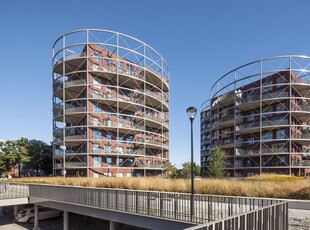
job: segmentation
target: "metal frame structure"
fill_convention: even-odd
[[[57,39],[53,46],[53,136],[54,162],[53,160],[54,175],[95,177],[102,176],[161,176],[164,170],[163,165],[169,158],[169,68],[163,57],[154,49],[141,41],[127,35],[113,31],[93,29],[71,31]]]
[[[280,56],[263,59],[246,64],[235,69],[222,76],[211,88],[210,99],[202,105],[201,118],[201,157],[202,173],[206,176],[206,168],[210,153],[213,148],[220,147],[225,151],[228,163],[226,170],[228,176],[247,176],[264,173],[277,173],[302,176],[310,175],[310,57],[306,56],[290,55],[292,56]]]

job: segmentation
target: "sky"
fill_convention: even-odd
[[[151,1],[141,0],[116,0],[112,1],[102,0],[55,0],[51,1],[33,0],[0,0],[0,80],[0,139],[11,140],[22,137],[41,140],[49,143],[52,139],[52,45],[57,38],[66,33],[73,30],[91,28],[112,30],[132,36],[146,43],[162,54],[170,68],[170,161],[179,167],[185,162],[190,160],[190,123],[185,111],[190,106],[195,106],[200,112],[202,103],[209,98],[211,88],[217,79],[234,68],[255,60],[267,57],[292,54],[310,55],[310,33],[309,29],[310,19],[309,15],[310,1],[306,0],[293,1],[289,0],[219,0],[215,1],[207,0],[186,1],[182,0],[156,0]],[[200,117],[198,113],[194,121],[194,161],[200,164]]]

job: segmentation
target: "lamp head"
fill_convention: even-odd
[[[191,121],[194,120],[195,116],[196,116],[197,110],[195,107],[188,107],[186,111],[188,116]]]

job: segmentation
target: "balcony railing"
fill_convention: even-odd
[[[190,194],[182,193],[170,193],[151,191],[125,190],[98,188],[90,188],[63,186],[30,184],[30,197],[46,199],[50,201],[59,202],[63,202],[70,204],[88,206],[94,208],[100,208],[122,212],[132,213],[182,221],[197,223],[203,223],[218,220],[225,218],[230,217],[276,204],[282,204],[284,201],[266,199],[237,197],[206,195],[194,194],[194,209],[193,216],[190,215]]]
[[[76,168],[87,167],[87,163],[85,162],[65,162],[65,164],[61,163],[56,163],[54,164],[54,168],[64,168],[62,167],[69,168]]]

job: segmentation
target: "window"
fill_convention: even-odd
[[[119,143],[123,143],[123,137],[121,136],[118,138],[119,142]]]
[[[99,70],[99,65],[95,64],[93,64],[93,70]]]
[[[124,173],[116,173],[116,177],[124,177]]]
[[[246,117],[248,122],[254,121],[254,115],[253,117],[254,112],[252,111],[251,110],[248,114],[248,117]]]
[[[117,61],[116,65],[117,63],[117,67],[119,70],[123,70],[123,62]]]
[[[108,81],[106,83],[106,90],[109,92],[111,92],[111,83],[112,82]]]
[[[132,75],[133,71],[133,67],[127,64],[126,69],[127,74],[128,74]]]
[[[99,173],[94,172],[93,176],[94,174],[94,178],[98,178],[99,177]]]
[[[101,79],[99,78],[94,78],[93,81],[94,88],[95,87],[100,89],[101,87]]]
[[[98,156],[97,158],[95,155],[94,160],[94,167],[101,167],[102,165],[102,157]]]
[[[94,50],[94,51],[93,55],[94,53],[94,58],[97,62],[101,62],[102,53],[96,50]]]
[[[264,87],[263,90],[263,94],[266,93],[267,93],[273,90],[273,86],[267,86],[269,87]]]
[[[286,108],[284,104],[279,103],[279,104],[276,105],[276,111],[286,111]]]
[[[286,83],[286,81],[284,77],[280,77],[276,78],[276,84]]]
[[[94,95],[93,93],[94,98],[99,98],[99,92],[98,91],[94,91]]]
[[[105,149],[105,153],[111,153],[112,151],[112,147],[108,145],[107,145],[103,148]]]
[[[104,174],[103,172],[104,176],[111,177],[112,175],[112,173],[110,172],[104,172]]]
[[[132,177],[132,173],[126,173],[126,177]]]
[[[263,166],[268,167],[268,166],[272,166],[272,160],[268,158],[267,159],[263,159]]]
[[[247,167],[253,167],[255,164],[252,160],[247,160]]]
[[[263,134],[263,140],[272,140],[273,136],[272,137],[272,132],[267,133]]]
[[[287,138],[285,131],[286,130],[277,130],[276,133],[276,139],[283,139]]]
[[[247,137],[247,143],[249,144],[253,144],[254,142],[254,138],[255,140],[254,136],[250,135],[248,136]]]
[[[120,146],[116,147],[116,152],[119,154],[123,154],[124,152],[124,148],[122,147],[118,147]]]
[[[122,158],[118,158],[117,160],[116,158],[116,164],[117,166],[121,166],[123,162],[123,159]]]
[[[113,140],[112,139],[112,136],[109,134],[106,135],[106,140],[109,141]]]
[[[97,118],[93,118],[93,125],[95,126],[99,126],[99,119]]]
[[[112,66],[112,60],[107,58],[106,61],[106,63],[108,67]]]
[[[102,138],[102,134],[101,131],[94,131],[94,139],[99,140]]]
[[[95,153],[99,153],[99,144],[94,144],[93,147],[93,152]]]
[[[253,96],[255,92],[254,89],[249,89],[247,92],[247,96]]]
[[[102,111],[100,106],[98,105],[94,105],[94,112],[98,114],[102,113],[100,112]]]
[[[108,167],[112,166],[112,158],[111,157],[107,157],[106,160],[106,164],[107,162]]]

